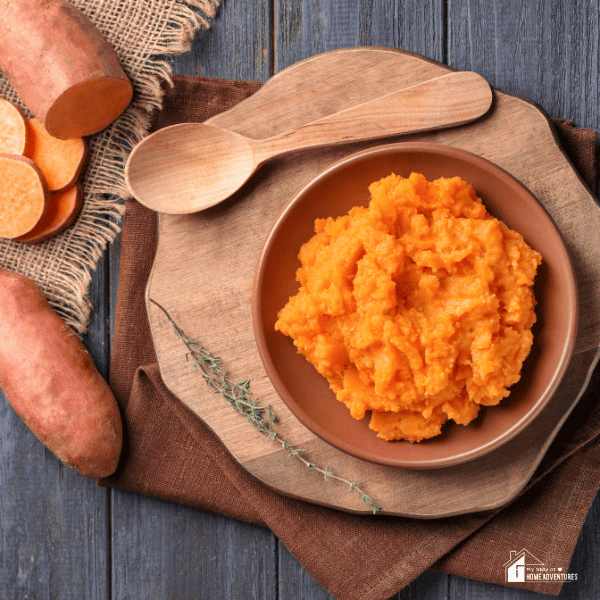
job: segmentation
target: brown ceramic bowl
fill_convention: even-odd
[[[374,463],[409,468],[439,468],[468,461],[494,450],[520,432],[543,410],[563,376],[571,356],[576,335],[578,312],[577,288],[570,260],[559,231],[544,208],[525,187],[505,171],[484,159],[456,148],[424,143],[406,143],[376,147],[351,156],[326,169],[301,190],[283,209],[264,243],[256,269],[253,293],[253,313],[255,337],[266,372],[275,388],[295,416],[317,436],[346,453]],[[368,428],[369,416],[360,421],[353,419],[345,406],[336,399],[327,382],[306,359],[297,352],[291,339],[274,330],[278,312],[298,289],[295,273],[300,264],[297,257],[301,245],[312,237],[315,217],[340,217],[352,207],[369,201],[368,184],[392,173],[408,177],[412,171],[421,172],[429,179],[458,175],[471,184],[490,212],[523,235],[526,241],[543,256],[543,265],[539,268],[534,289],[537,301],[537,322],[534,326],[534,346],[523,367],[521,380],[511,388],[510,396],[494,407],[483,407],[477,419],[467,426],[447,423],[439,437],[414,444],[404,441],[387,442],[380,439]]]

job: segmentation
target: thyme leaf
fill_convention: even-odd
[[[351,482],[334,474],[330,469],[328,464],[324,469],[302,456],[305,451],[301,448],[295,448],[275,431],[273,427],[277,417],[267,403],[261,407],[259,399],[253,396],[250,390],[250,381],[233,382],[228,376],[228,371],[222,367],[223,363],[220,357],[214,356],[196,340],[188,337],[182,329],[178,326],[164,307],[150,297],[151,302],[157,306],[166,316],[177,335],[187,348],[186,361],[192,360],[193,367],[200,372],[206,384],[213,392],[222,396],[230,405],[234,411],[246,417],[247,421],[255,427],[262,435],[266,436],[268,442],[277,442],[288,453],[288,457],[293,457],[300,461],[304,466],[321,474],[326,482],[331,479],[348,485],[351,492],[356,491],[361,497],[362,501],[375,514],[382,508],[374,502],[372,498],[359,488],[357,481]]]

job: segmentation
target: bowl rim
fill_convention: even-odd
[[[524,430],[543,410],[556,391],[565,374],[575,347],[579,315],[579,294],[572,261],[561,232],[546,208],[525,185],[503,168],[475,153],[449,145],[426,142],[399,142],[374,146],[351,154],[331,164],[319,172],[287,201],[272,224],[259,252],[253,279],[252,292],[252,318],[255,342],[265,371],[271,383],[291,413],[309,430],[320,439],[348,455],[379,465],[412,469],[433,469],[458,465],[483,456],[502,446]],[[571,308],[564,317],[568,319],[567,334],[558,365],[543,392],[531,408],[515,423],[504,432],[485,443],[472,449],[442,458],[414,460],[391,459],[368,451],[360,450],[345,440],[333,435],[310,417],[296,401],[279,373],[268,349],[268,343],[260,326],[261,317],[262,283],[265,276],[264,268],[269,249],[281,224],[292,209],[310,189],[329,176],[331,172],[370,156],[394,151],[403,152],[435,152],[446,156],[462,158],[492,173],[500,180],[521,189],[546,215],[561,243],[561,250],[567,263],[568,289]]]

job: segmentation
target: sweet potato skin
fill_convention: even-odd
[[[41,442],[66,465],[86,477],[99,478],[115,472],[122,448],[122,423],[117,403],[109,387],[97,370],[91,357],[73,330],[60,319],[36,284],[28,278],[0,269],[0,385],[12,407]]]
[[[94,25],[81,11],[65,0],[0,0],[0,67],[30,111],[42,122],[53,137],[65,139],[90,135],[104,128],[120,115],[132,99],[133,89],[114,50]]]

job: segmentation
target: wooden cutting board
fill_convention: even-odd
[[[147,308],[162,377],[170,390],[211,428],[243,468],[271,487],[291,496],[353,512],[370,512],[357,492],[336,480],[326,480],[291,457],[277,443],[269,443],[219,396],[207,390],[202,378],[186,360],[186,350],[162,312],[148,301],[151,297],[165,307],[185,332],[222,358],[234,381],[250,379],[253,392],[277,414],[277,432],[295,447],[303,448],[305,457],[349,481],[354,481],[381,506],[384,514],[432,518],[493,509],[510,501],[527,484],[549,445],[580,396],[595,365],[600,341],[600,245],[594,241],[600,230],[600,211],[593,197],[560,148],[550,121],[538,107],[526,100],[494,90],[494,103],[488,115],[472,124],[435,133],[385,140],[385,142],[419,140],[461,147],[500,165],[527,186],[545,206],[563,234],[574,263],[580,294],[580,320],[575,352],[562,384],[541,415],[526,430],[494,452],[467,463],[443,469],[420,471],[378,466],[347,456],[313,436],[287,409],[266,378],[253,337],[251,307],[253,273],[261,245],[281,208],[301,187],[325,167],[347,155],[377,143],[361,143],[295,153],[264,166],[242,190],[223,204],[194,215],[161,215],[159,221],[159,245],[147,289]],[[325,53],[296,64],[276,75],[251,98],[212,119],[211,123],[257,139],[266,138],[343,109],[444,74],[450,68],[415,55],[384,48],[358,48]]]

